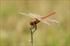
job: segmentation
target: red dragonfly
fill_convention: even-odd
[[[37,29],[37,24],[40,22],[42,22],[48,25],[51,25],[45,20],[53,21],[51,22],[60,23],[58,21],[51,19],[46,19],[49,17],[55,14],[55,12],[53,12],[47,15],[42,17],[42,16],[35,14],[31,13],[27,14],[20,12],[19,11],[20,14],[28,16],[32,18],[35,18],[35,21],[31,21],[30,23],[31,27],[32,30],[33,28]]]

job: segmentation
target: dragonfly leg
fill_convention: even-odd
[[[37,29],[37,25],[34,25],[34,29],[33,34]]]
[[[30,29],[32,31],[33,34],[37,30],[37,25],[35,24],[30,27]],[[33,30],[33,31],[32,30]]]

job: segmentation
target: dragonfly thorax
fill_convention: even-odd
[[[33,25],[35,25],[41,21],[38,20],[37,20],[30,22],[31,27]]]

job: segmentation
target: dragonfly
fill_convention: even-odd
[[[27,13],[18,12],[23,15],[28,16],[35,19],[35,20],[30,22],[31,28],[29,29],[35,29],[36,31],[37,27],[37,24],[40,22],[42,22],[48,25],[50,25],[46,20],[57,23],[60,23],[56,20],[51,19],[47,18],[55,14],[57,12],[53,12],[45,16],[41,16],[36,14],[31,13],[25,14]],[[33,32],[35,32],[34,30]]]

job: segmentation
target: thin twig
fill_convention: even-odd
[[[33,46],[33,34],[32,30],[30,31],[31,35],[31,46]]]
[[[37,26],[35,25],[33,26],[31,26],[30,29],[31,38],[30,43],[31,41],[31,46],[33,46],[33,35],[37,28]],[[32,30],[33,29],[35,30]]]

